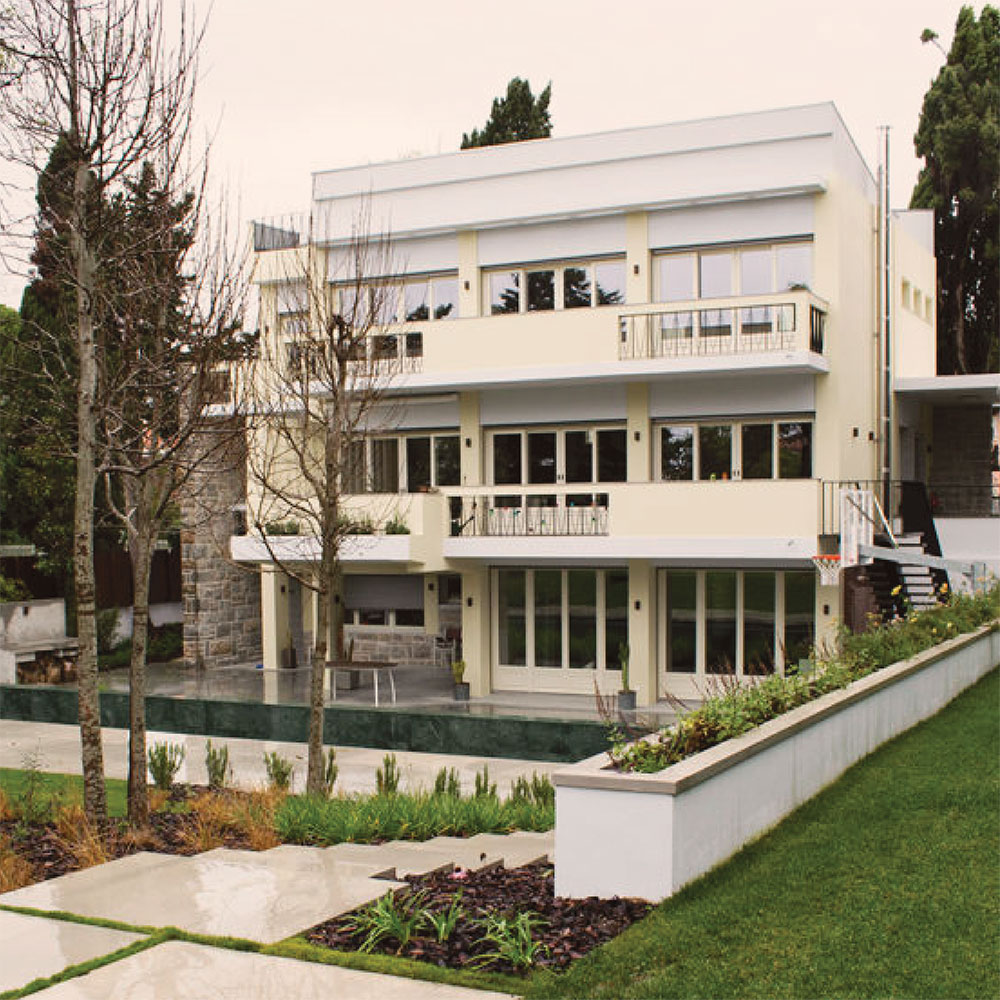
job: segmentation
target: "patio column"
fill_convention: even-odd
[[[491,692],[490,658],[489,569],[484,567],[463,571],[462,576],[462,638],[463,656],[466,663],[465,679],[470,685],[470,695],[482,696]]]
[[[286,647],[289,630],[288,601],[288,579],[286,575],[273,566],[263,566],[261,574],[261,631],[264,669],[278,669],[281,665],[281,650]]]
[[[480,397],[478,392],[461,392],[459,397],[460,443],[460,480],[462,486],[478,486],[482,484],[482,471],[480,409]]]
[[[627,469],[629,482],[647,483],[651,481],[651,461],[649,403],[649,388],[647,383],[626,383],[627,444]]]
[[[424,574],[424,581],[423,595],[424,603],[424,632],[429,635],[437,635],[440,629],[439,612],[439,599],[436,574]]]
[[[658,696],[656,650],[656,570],[647,560],[631,560],[629,564],[629,664],[630,684],[637,694],[637,705],[644,706],[655,704]]]

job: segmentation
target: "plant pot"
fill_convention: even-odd
[[[632,690],[623,690],[618,693],[617,698],[617,706],[619,711],[633,711],[636,707],[636,692]]]
[[[281,668],[292,669],[297,666],[297,655],[296,650],[293,646],[292,648],[281,649]]]
[[[459,682],[454,684],[453,694],[455,701],[469,701],[470,697],[470,686],[469,682]]]

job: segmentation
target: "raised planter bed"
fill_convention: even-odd
[[[695,755],[654,774],[623,773],[611,769],[604,753],[553,774],[556,791],[556,894],[560,896],[636,896],[654,901],[663,899],[725,859],[818,792],[878,746],[940,710],[949,701],[1000,663],[1000,631],[992,624],[876,672],[779,717],[742,736]],[[947,762],[942,762],[942,780],[947,780]]]

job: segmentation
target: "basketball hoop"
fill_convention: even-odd
[[[841,568],[841,560],[839,554],[829,554],[825,555],[817,555],[812,557],[812,561],[818,572],[819,572],[821,584],[825,586],[836,586]]]

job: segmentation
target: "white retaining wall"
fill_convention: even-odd
[[[740,737],[693,756],[655,774],[629,774],[611,770],[605,753],[553,774],[556,791],[555,892],[561,896],[636,896],[658,902],[728,857],[798,807],[876,747],[928,717],[1000,663],[1000,630],[988,626],[969,636],[956,638],[806,704]]]

